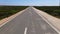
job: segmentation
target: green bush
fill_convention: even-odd
[[[60,16],[60,10],[54,10],[53,12],[56,17],[57,15]]]

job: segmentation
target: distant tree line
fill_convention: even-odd
[[[26,6],[0,6],[0,19],[2,19],[9,16],[18,12],[28,7]]]

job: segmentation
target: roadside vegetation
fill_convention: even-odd
[[[4,18],[8,17],[24,9],[28,7],[26,6],[0,6],[0,20]]]
[[[60,6],[35,6],[35,8],[36,8],[43,11],[48,13],[49,14],[58,18],[60,18]]]

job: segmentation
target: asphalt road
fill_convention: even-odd
[[[0,28],[0,34],[59,34],[47,23],[45,22],[47,21],[45,21],[41,18],[42,17],[38,15],[33,8],[30,7],[27,9],[22,13],[12,20],[10,21]]]

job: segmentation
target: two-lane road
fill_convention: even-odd
[[[37,14],[33,8],[29,7],[29,8],[25,10],[22,14],[18,15],[17,17],[10,21],[0,28],[0,34],[58,34],[50,25],[45,22],[47,21],[45,21]]]

